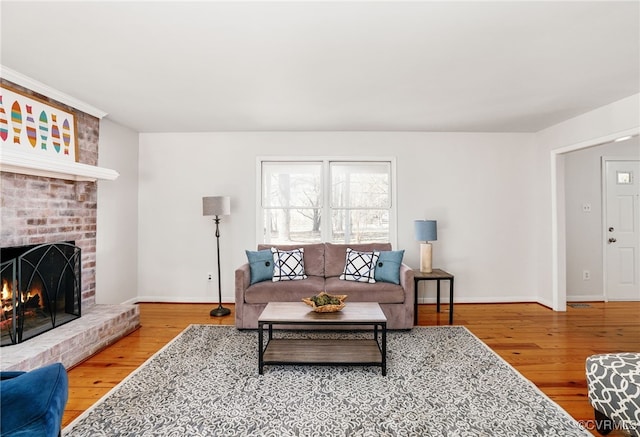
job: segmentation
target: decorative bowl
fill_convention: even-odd
[[[323,291],[314,296],[307,298],[303,298],[302,301],[308,305],[312,307],[313,311],[318,312],[336,312],[342,310],[346,305],[344,301],[347,299],[347,295],[331,295],[326,293]],[[336,301],[340,302],[338,304],[332,303],[318,305],[315,303],[319,300],[321,301],[325,299],[330,299],[335,302]]]

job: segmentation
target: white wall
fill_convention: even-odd
[[[120,302],[132,299],[166,301],[214,302],[217,298],[216,280],[208,284],[205,273],[216,271],[213,220],[201,216],[201,196],[224,194],[232,196],[232,216],[223,218],[221,244],[223,301],[233,302],[233,270],[245,261],[244,249],[255,247],[255,156],[273,155],[316,156],[397,156],[399,247],[406,249],[406,262],[417,267],[419,245],[413,240],[412,221],[417,218],[433,218],[439,221],[439,240],[434,243],[434,264],[456,274],[456,302],[536,301],[561,310],[566,296],[564,269],[564,183],[552,187],[552,169],[564,181],[564,153],[613,138],[620,133],[639,129],[640,95],[635,95],[533,134],[335,132],[139,134],[139,168],[127,167],[137,162],[137,133],[103,122],[99,165],[117,169],[123,176],[116,182],[99,182],[97,277],[96,302]],[[555,259],[554,240],[560,242],[560,259]],[[426,299],[433,302],[433,289],[430,283]],[[116,243],[123,243],[127,251],[115,251]],[[559,198],[563,206],[555,212],[555,197]],[[135,203],[137,187],[139,196],[137,221]],[[554,224],[558,218],[562,223],[557,230]],[[554,306],[554,299],[560,299],[560,307]],[[130,230],[137,222],[138,230]]]
[[[114,169],[121,174],[115,181],[98,181],[97,231],[96,246],[96,304],[116,304],[135,300],[137,296],[138,234],[138,198],[137,194],[138,178],[138,133],[103,118],[100,123],[99,155],[98,166]]]
[[[640,140],[638,136],[626,141],[591,147],[568,153],[564,156],[566,231],[567,300],[574,301],[603,300],[603,237],[602,210],[602,186],[601,157],[632,157],[640,160]],[[590,280],[583,280],[583,270],[589,270]],[[592,206],[590,212],[582,211],[585,202]]]
[[[418,266],[418,245],[413,236],[413,220],[419,218],[438,219],[438,241],[434,243],[434,266],[448,270],[456,276],[456,302],[535,301],[537,296],[536,276],[535,191],[535,147],[533,134],[352,132],[258,132],[254,133],[140,133],[138,260],[139,300],[194,302],[212,302],[217,300],[217,282],[206,283],[206,273],[216,271],[214,226],[211,218],[202,216],[201,201],[202,196],[229,195],[233,199],[231,216],[223,218],[221,225],[221,254],[223,301],[234,302],[234,269],[246,261],[244,250],[255,248],[256,186],[256,157],[268,155],[283,156],[393,156],[397,157],[398,227],[398,247],[406,249],[405,262]]]
[[[613,140],[619,135],[633,131],[637,133],[640,123],[640,94],[636,94],[538,132],[536,136],[535,178],[532,183],[535,188],[535,202],[538,207],[535,212],[538,294],[538,301],[557,310],[566,309],[565,247],[564,185],[564,163],[562,153]],[[558,185],[553,181],[560,181]]]

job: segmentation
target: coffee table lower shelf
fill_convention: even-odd
[[[263,355],[263,365],[270,364],[278,364],[333,365],[338,364],[368,366],[383,366],[383,360],[377,340],[355,339],[316,339],[312,340],[306,339],[270,339]]]

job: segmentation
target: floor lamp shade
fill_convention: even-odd
[[[211,216],[230,215],[230,196],[211,196],[209,197],[203,197],[203,216]]]
[[[432,273],[432,245],[428,242],[437,240],[437,222],[434,220],[415,220],[414,223],[415,237],[417,241],[421,241],[420,250],[420,271],[426,273]]]

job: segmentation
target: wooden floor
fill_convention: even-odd
[[[590,303],[585,307],[575,308],[569,307],[567,312],[556,312],[537,304],[459,304],[455,306],[455,324],[465,326],[579,421],[593,421],[593,411],[588,403],[584,366],[586,357],[597,353],[631,351],[640,351],[640,302],[611,303]],[[231,315],[220,318],[208,316],[214,304],[166,304],[144,303],[140,305],[142,327],[93,357],[69,370],[69,399],[63,420],[63,426],[68,424],[191,323],[232,325],[234,321],[233,304],[226,304],[232,311]],[[444,325],[448,323],[448,306],[444,305],[441,313],[435,313],[435,305],[419,305],[419,326]],[[621,436],[625,433],[613,432],[609,436]]]

